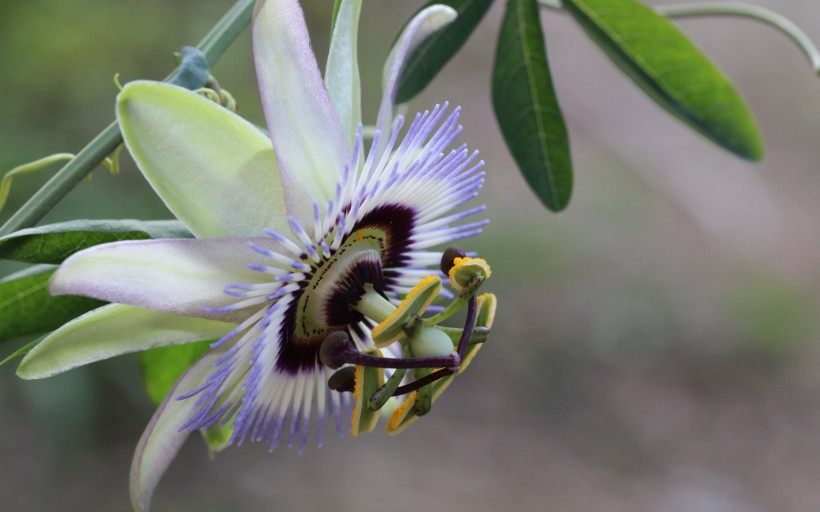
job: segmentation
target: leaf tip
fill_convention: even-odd
[[[765,157],[765,145],[763,140],[759,133],[756,133],[756,137],[749,140],[748,144],[738,152],[738,155],[747,160],[754,162],[759,162]]]

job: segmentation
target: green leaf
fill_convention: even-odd
[[[130,353],[143,351],[161,346],[189,343],[207,339],[218,339],[230,330],[234,324],[158,311],[124,304],[110,304],[89,312],[66,323],[51,333],[28,353],[17,368],[17,375],[26,380],[47,378],[80,366]]]
[[[24,356],[34,348],[38,344],[46,337],[42,336],[30,342],[25,344],[16,350],[0,362],[0,366],[4,365],[10,361],[16,358]]]
[[[717,144],[743,158],[756,161],[761,159],[763,154],[763,142],[755,121],[743,99],[723,73],[673,24],[650,8],[635,0],[564,0],[563,5],[588,34],[619,68],[623,71],[659,105]]]
[[[55,329],[64,323],[84,313],[101,306],[104,302],[84,297],[74,296],[51,296],[48,291],[48,282],[55,269],[50,266],[33,268],[0,281],[0,341],[27,335],[47,332]]]
[[[545,43],[536,0],[510,0],[502,23],[496,51],[492,84],[492,96],[495,113],[504,138],[511,153],[529,185],[548,209],[558,212],[567,206],[572,192],[573,176],[567,132],[553,86],[547,59]]]
[[[180,345],[170,345],[147,350],[140,353],[140,365],[146,389],[149,396],[156,405],[160,404],[181,375],[203,355],[209,348],[213,339]]]
[[[100,220],[78,220],[20,230],[4,237],[0,238],[0,258],[36,263],[59,263],[75,252],[99,244],[127,240],[136,240],[154,238],[185,238],[193,236],[179,221]]]
[[[484,16],[494,0],[433,0],[424,5],[422,9],[435,4],[450,6],[457,11],[458,17],[444,28],[431,35],[415,49],[409,58],[400,77],[396,97],[396,103],[403,103],[409,101],[424,89],[447,63],[461,48]]]

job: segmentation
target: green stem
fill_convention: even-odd
[[[790,20],[778,13],[760,6],[746,4],[739,2],[722,2],[718,3],[704,2],[703,3],[664,5],[654,7],[659,14],[669,17],[707,16],[712,15],[747,17],[767,24],[779,30],[795,42],[808,59],[815,73],[820,75],[820,52],[810,38]]]
[[[94,168],[98,165],[123,141],[116,120],[106,128],[78,153],[76,157],[64,166],[36,193],[0,227],[0,237],[21,229],[33,226],[40,220]],[[202,40],[197,47],[206,56],[209,66],[215,64],[225,51],[250,22],[254,6],[254,0],[238,0]]]
[[[200,42],[197,47],[201,51],[205,54],[209,67],[212,67],[221,57],[227,49],[250,22],[254,8],[255,0],[238,0],[234,5],[219,21]]]
[[[769,25],[779,30],[797,44],[809,61],[815,73],[820,75],[820,52],[811,39],[795,24],[783,15],[764,7],[738,2],[701,2],[699,3],[675,4],[653,6],[654,10],[661,15],[671,18],[702,16],[730,16],[751,18]],[[541,6],[557,10],[563,10],[562,0],[537,0]]]

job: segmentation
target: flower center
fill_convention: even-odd
[[[363,229],[356,232],[344,242],[330,258],[322,262],[313,272],[297,304],[295,332],[296,337],[304,339],[323,338],[336,328],[355,323],[362,319],[361,315],[350,309],[349,305],[355,304],[364,292],[364,283],[371,283],[377,291],[382,292],[384,288],[382,273],[381,258],[386,241],[385,233],[372,229]]]
[[[382,295],[390,288],[392,277],[389,269],[402,266],[409,245],[414,223],[414,210],[398,205],[383,205],[366,214],[351,228],[345,229],[344,219],[337,221],[332,232],[327,234],[324,241],[329,250],[324,252],[321,242],[315,243],[308,253],[326,256],[313,258],[308,254],[302,254],[301,261],[311,266],[285,313],[285,323],[281,332],[281,350],[277,363],[279,370],[292,372],[316,366],[319,345],[333,331],[345,328],[357,329],[359,324],[367,321],[363,315],[352,308],[365,293],[365,284],[371,285],[374,291]],[[332,239],[337,238],[337,230],[343,230],[340,243],[335,248]]]

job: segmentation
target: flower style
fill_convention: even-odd
[[[30,352],[17,370],[24,379],[45,377],[96,360],[157,346],[216,338],[211,350],[183,374],[153,417],[138,446],[131,473],[134,508],[145,510],[161,475],[190,431],[231,424],[231,442],[261,441],[273,449],[283,436],[304,448],[314,414],[318,441],[321,445],[326,414],[333,417],[340,434],[350,409],[354,434],[373,428],[380,407],[395,395],[401,395],[387,428],[396,432],[429,409],[429,403],[469,361],[479,346],[472,340],[473,324],[490,327],[495,301],[490,294],[475,298],[476,289],[490,273],[484,261],[457,253],[444,256],[454,294],[445,291],[431,267],[443,259],[432,247],[479,233],[486,220],[464,222],[484,207],[458,209],[476,196],[483,183],[483,162],[463,145],[448,151],[461,131],[458,109],[444,105],[415,116],[408,126],[391,112],[398,78],[406,57],[425,35],[453,19],[454,11],[439,5],[422,10],[408,25],[387,62],[384,96],[371,146],[365,150],[360,122],[358,72],[355,65],[356,27],[361,1],[344,1],[338,13],[324,81],[311,50],[303,15],[296,0],[260,0],[253,24],[254,57],[270,138],[242,118],[196,94],[169,84],[141,81],[129,83],[118,96],[117,115],[127,147],[151,186],[196,238],[120,242],[97,246],[75,254],[61,265],[49,285],[53,294],[79,294],[113,302],[65,325]],[[469,319],[464,330],[438,328],[437,324],[467,303]],[[455,300],[432,318],[420,318],[439,294]],[[400,386],[409,368],[417,379]],[[353,364],[330,377],[330,369]]]

